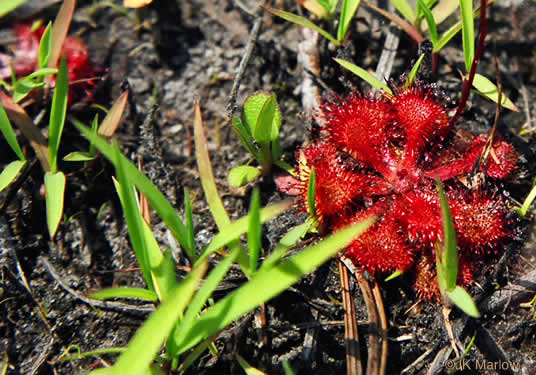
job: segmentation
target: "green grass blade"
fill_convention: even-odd
[[[395,7],[398,11],[408,22],[412,24],[415,22],[416,18],[415,12],[413,10],[411,6],[407,0],[390,0],[390,1]]]
[[[47,67],[50,58],[52,46],[52,31],[51,33],[52,24],[50,21],[42,35],[39,47],[38,61],[38,65],[40,69]]]
[[[95,158],[95,156],[87,152],[73,152],[66,155],[63,159],[64,161],[73,162],[84,162],[92,160],[96,159]]]
[[[68,69],[65,55],[61,60],[60,67],[58,73],[52,102],[49,126],[49,152],[51,171],[54,174],[57,170],[57,157],[60,141],[64,126],[68,99]]]
[[[207,268],[206,263],[202,263],[193,269],[188,275],[170,294],[168,299],[155,311],[138,331],[134,337],[130,342],[126,350],[119,358],[113,367],[113,374],[145,375],[149,367],[160,350],[162,345],[171,333],[178,320],[182,315],[185,309],[196,289]]]
[[[284,359],[282,365],[283,363],[283,367],[285,375],[295,375],[295,373],[291,367],[288,360],[286,359]]]
[[[461,286],[457,286],[452,290],[447,290],[446,293],[448,298],[459,308],[465,313],[470,316],[474,318],[479,318],[480,314],[477,307],[475,303],[469,294]]]
[[[258,151],[254,145],[254,141],[252,136],[248,128],[243,124],[241,120],[234,116],[232,120],[232,125],[233,129],[239,138],[242,144],[246,149],[255,159],[259,160]]]
[[[311,167],[308,184],[307,193],[307,204],[308,212],[311,218],[317,223],[316,210],[316,173],[313,167]]]
[[[254,167],[248,166],[240,166],[233,168],[230,172],[228,176],[228,182],[230,186],[235,187],[240,187],[254,180],[261,174],[260,170]]]
[[[307,19],[303,17],[284,11],[279,9],[269,8],[264,8],[265,10],[274,15],[281,18],[293,23],[310,29],[317,32],[322,36],[332,42],[337,46],[339,46],[340,42],[334,38],[327,32],[316,25]]]
[[[229,244],[231,242],[238,239],[240,236],[248,230],[249,215],[237,220],[222,230],[215,236],[207,247],[203,251],[199,258],[198,262],[214,252]],[[261,223],[264,223],[269,220],[287,210],[292,204],[291,202],[280,202],[261,209],[260,216]]]
[[[480,95],[485,97],[494,102],[497,103],[499,99],[498,96],[498,89],[496,85],[486,77],[476,73],[474,77],[473,83],[473,87],[477,90],[476,92]],[[519,112],[519,108],[503,93],[501,93],[501,106],[510,110],[517,112]]]
[[[26,159],[22,151],[18,142],[12,126],[6,113],[1,102],[0,103],[0,130],[2,134],[6,140],[8,144],[20,160],[23,161]]]
[[[186,222],[187,234],[187,245],[185,248],[185,250],[190,258],[190,259],[195,261],[196,257],[195,244],[195,238],[194,225],[193,220],[192,207],[189,190],[185,187],[184,192],[185,218]]]
[[[340,43],[343,41],[348,31],[351,21],[355,15],[357,11],[360,4],[360,0],[343,0],[341,8],[341,12],[338,29],[337,35],[337,39]]]
[[[23,4],[26,0],[2,0],[0,3],[0,18],[4,17],[6,15],[19,6]]]
[[[122,154],[120,157],[123,167],[131,182],[148,200],[152,208],[157,212],[160,217],[166,224],[180,244],[184,247],[188,246],[188,234],[187,229],[177,214],[174,208],[165,197],[148,178],[139,171],[137,167],[133,164]],[[75,122],[74,124],[83,135],[85,137],[92,142],[101,153],[116,166],[118,164],[115,157],[113,147],[101,137],[97,135],[90,129],[84,126],[80,123]]]
[[[253,274],[257,270],[259,257],[261,249],[261,241],[262,227],[260,217],[260,197],[258,188],[253,190],[249,211],[248,235],[247,236],[250,264],[250,270]]]
[[[64,197],[66,181],[65,175],[61,172],[53,173],[47,172],[44,177],[44,181],[46,193],[46,206],[47,224],[51,240],[53,239],[63,215],[64,203]]]
[[[152,302],[157,302],[158,298],[157,294],[150,290],[141,288],[125,287],[120,287],[116,288],[107,288],[94,293],[90,294],[90,297],[95,299],[102,300],[106,300],[118,298],[123,298],[134,299]]]
[[[425,55],[423,53],[419,58],[415,64],[412,68],[408,76],[408,78],[406,82],[406,88],[410,87],[412,85],[417,73],[421,63]]]
[[[296,244],[307,232],[311,227],[311,223],[308,219],[308,221],[293,228],[282,238],[276,247],[272,252],[263,262],[260,269],[269,268],[278,263],[282,257],[286,254],[288,250]]]
[[[451,290],[456,286],[458,269],[458,256],[456,236],[453,219],[449,207],[447,198],[439,178],[436,182],[439,194],[443,221],[444,237],[442,249],[436,249],[437,256],[440,261],[441,265],[437,264],[438,274],[438,280],[440,277],[440,267],[444,272],[445,290]]]
[[[430,9],[426,3],[422,0],[417,0],[421,10],[422,10],[424,16],[428,25],[430,37],[430,39],[434,47],[436,46],[438,41],[438,37],[437,26],[432,13]]]
[[[460,0],[460,6],[462,21],[462,29],[463,43],[464,59],[467,73],[471,70],[471,68],[475,54],[475,34],[474,30],[473,9],[473,0]]]
[[[265,375],[267,374],[252,366],[242,357],[238,354],[235,354],[236,358],[242,368],[246,374],[247,375]]]
[[[531,189],[527,197],[524,201],[521,207],[517,210],[519,214],[521,217],[525,217],[527,214],[533,202],[536,198],[536,180],[535,180]]]
[[[365,70],[345,60],[337,58],[333,59],[344,68],[350,71],[368,83],[379,91],[383,91],[388,94],[392,94],[391,89],[387,85],[383,83],[371,74]]]
[[[4,190],[17,176],[21,170],[26,164],[26,160],[15,160],[7,165],[0,174],[0,192]]]
[[[205,311],[195,322],[187,333],[183,336],[179,353],[182,353],[191,348],[206,338],[221,330],[234,321],[248,312],[279,294],[296,282],[304,275],[309,273],[318,267],[346,246],[374,222],[376,218],[369,218],[356,224],[339,231],[333,234],[314,245],[307,248],[285,261],[271,268],[258,271],[248,282],[232,293],[228,295]]]

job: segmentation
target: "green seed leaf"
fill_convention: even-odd
[[[15,160],[7,165],[0,174],[0,192],[4,190],[17,176],[21,170],[26,164],[26,161],[22,160]]]
[[[255,167],[247,166],[240,166],[232,169],[228,176],[228,180],[229,184],[233,187],[239,187],[244,185],[256,179],[260,175],[261,171]]]
[[[473,85],[477,91],[478,94],[483,96],[491,100],[496,103],[498,102],[498,89],[496,85],[486,77],[481,75],[477,73],[474,78]],[[503,93],[501,93],[501,106],[516,112],[519,112],[519,108]]]
[[[460,286],[456,286],[453,290],[447,290],[446,293],[448,298],[459,308],[465,313],[470,316],[474,318],[479,318],[480,314],[476,305],[470,295]]]
[[[253,157],[258,160],[259,158],[259,153],[257,149],[254,145],[254,140],[252,136],[248,127],[244,126],[241,120],[234,116],[232,120],[232,125],[233,129],[239,138],[242,144]]]
[[[65,175],[61,172],[54,173],[48,172],[44,176],[44,181],[46,192],[46,206],[47,222],[50,238],[53,239],[57,230],[63,214],[64,202],[64,197],[66,181]]]

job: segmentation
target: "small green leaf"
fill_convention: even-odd
[[[0,18],[4,17],[6,15],[19,6],[23,4],[26,0],[2,0],[0,3]]]
[[[470,295],[460,286],[456,286],[453,290],[447,290],[446,293],[448,298],[459,308],[465,313],[470,316],[474,318],[479,318],[480,314],[476,305]]]
[[[265,373],[256,368],[252,366],[242,357],[238,354],[236,354],[236,358],[243,370],[245,371],[246,375],[266,375]]]
[[[452,290],[456,285],[458,269],[458,253],[457,248],[456,235],[452,216],[449,208],[448,201],[442,186],[441,181],[437,178],[436,183],[439,194],[443,221],[444,237],[443,244],[436,249],[436,254],[438,261],[437,268],[438,276],[438,280],[441,278],[439,274],[443,272],[445,290]]]
[[[417,61],[410,72],[408,76],[408,78],[406,82],[406,88],[410,87],[412,85],[417,73],[421,63],[425,55],[426,54],[422,54]]]
[[[13,87],[13,99],[14,103],[18,103],[26,97],[35,89],[41,87],[45,85],[45,81],[36,81],[28,77],[25,77],[18,80]]]
[[[462,27],[463,45],[464,57],[466,68],[466,70],[468,73],[471,69],[475,54],[475,35],[474,31],[473,8],[473,0],[460,0],[460,6],[462,21]]]
[[[295,227],[290,230],[280,241],[276,247],[271,253],[263,262],[261,266],[261,269],[269,268],[278,263],[283,256],[287,254],[288,250],[296,244],[307,232],[311,227],[311,223],[308,219],[306,222]]]
[[[285,374],[286,375],[295,375],[295,373],[291,367],[289,363],[288,359],[284,359],[282,365],[283,363],[283,367]]]
[[[387,85],[383,83],[371,74],[365,70],[345,60],[337,58],[333,59],[344,68],[350,71],[368,83],[379,91],[383,91],[388,94],[392,94],[391,89]]]
[[[281,115],[275,94],[270,94],[263,92],[259,92],[249,97],[244,104],[244,112],[243,116],[245,124],[257,142],[264,144],[271,141],[274,133],[271,129],[276,128],[277,130],[276,135],[278,133],[281,122]]]
[[[47,67],[48,62],[50,57],[52,45],[52,34],[51,32],[52,24],[50,21],[42,35],[39,47],[38,63],[40,69]]]
[[[15,160],[7,165],[0,174],[0,192],[2,191],[16,178],[20,171],[25,165],[27,161],[21,160]]]
[[[247,237],[250,261],[250,270],[252,273],[256,272],[258,265],[258,261],[261,248],[261,239],[262,227],[260,217],[260,202],[259,191],[257,188],[253,190],[250,206],[249,212],[248,235]]]
[[[356,13],[360,4],[360,0],[343,0],[341,8],[341,13],[340,17],[338,30],[337,35],[338,42],[342,42],[346,36],[350,25],[351,20],[352,20]]]
[[[15,134],[12,126],[0,100],[0,131],[4,137],[11,148],[15,153],[20,160],[25,160],[25,157],[20,147]]]
[[[307,19],[303,17],[278,9],[270,8],[264,8],[265,10],[274,15],[284,19],[295,24],[305,27],[317,32],[325,38],[332,42],[337,46],[339,46],[340,42],[334,38],[327,32],[316,25]]]
[[[96,157],[88,152],[73,152],[66,155],[63,159],[64,161],[73,162],[84,162],[88,161],[96,159],[94,158]]]
[[[184,192],[185,218],[186,222],[186,226],[188,234],[187,239],[187,245],[185,248],[186,251],[191,260],[196,260],[195,242],[195,238],[194,225],[193,220],[192,207],[189,190],[185,187]]]
[[[228,176],[228,180],[229,184],[233,187],[239,187],[244,185],[254,180],[261,174],[260,170],[254,167],[248,166],[240,166],[232,169]]]
[[[521,217],[525,217],[527,214],[533,202],[536,198],[536,180],[535,180],[531,189],[527,197],[524,201],[522,205],[517,211]]]
[[[434,47],[437,45],[438,39],[438,35],[436,23],[434,19],[433,15],[430,9],[426,3],[422,0],[417,0],[426,20],[429,28],[430,39]]]
[[[128,287],[118,287],[116,288],[107,288],[94,293],[90,294],[90,297],[95,299],[102,300],[106,300],[118,298],[124,298],[135,299],[152,302],[158,302],[158,296],[154,292],[147,289]]]
[[[68,69],[65,55],[61,60],[60,66],[56,80],[56,84],[52,101],[49,128],[49,153],[51,168],[51,172],[54,173],[57,171],[57,155],[64,126],[68,100],[68,87],[69,83],[68,78]]]
[[[311,167],[308,184],[307,195],[307,204],[308,212],[310,216],[315,222],[317,221],[316,214],[316,175],[315,171],[313,167]]]
[[[483,96],[491,100],[496,103],[498,102],[498,89],[496,85],[486,77],[481,75],[477,73],[474,77],[473,84],[478,94]],[[516,112],[520,112],[518,108],[504,93],[501,93],[501,106]]]
[[[46,194],[46,206],[47,222],[50,238],[53,239],[57,230],[63,214],[64,202],[64,197],[66,181],[65,175],[61,172],[54,173],[48,172],[45,175],[44,179]]]
[[[414,23],[416,18],[415,14],[411,6],[407,0],[390,0],[390,1],[404,18],[410,23]]]
[[[234,116],[232,120],[232,125],[233,129],[239,138],[242,144],[253,157],[258,160],[258,154],[259,154],[257,149],[254,145],[254,140],[252,136],[248,127],[244,126],[241,120]]]
[[[384,280],[385,282],[390,281],[402,275],[403,273],[403,271],[399,270],[397,270],[390,275]]]

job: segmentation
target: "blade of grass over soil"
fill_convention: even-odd
[[[65,176],[61,171],[56,173],[46,172],[45,175],[44,180],[46,196],[46,214],[47,222],[50,238],[53,239],[63,215],[64,199],[66,180]]]
[[[76,4],[76,0],[64,0],[57,15],[52,28],[52,43],[50,51],[50,57],[48,63],[48,67],[52,68],[56,68],[61,55],[62,48],[67,35],[73,15]]]
[[[57,171],[57,156],[61,138],[65,122],[65,118],[67,109],[68,95],[68,70],[66,58],[64,56],[61,61],[56,81],[56,84],[52,101],[49,128],[49,152],[50,156],[51,172],[54,173]]]
[[[247,238],[250,262],[250,269],[252,273],[256,272],[258,265],[259,256],[261,249],[261,242],[262,226],[260,218],[260,202],[259,191],[257,187],[253,192],[250,205],[249,214],[248,231]]]
[[[4,190],[17,176],[22,169],[26,164],[26,160],[15,160],[4,167],[4,168],[0,174],[0,192]]]
[[[375,217],[372,217],[332,234],[316,244],[307,248],[285,261],[267,269],[261,269],[244,285],[209,308],[194,322],[190,329],[181,338],[179,353],[183,353],[214,333],[218,332],[237,319],[258,306],[274,297],[296,282],[304,275],[311,272],[338,252],[345,247],[375,221]]]
[[[342,42],[345,38],[349,28],[351,20],[353,19],[358,9],[360,4],[360,0],[343,0],[341,7],[341,12],[337,34],[337,41]]]
[[[473,0],[460,0],[460,6],[462,21],[462,31],[464,58],[466,69],[468,73],[471,69],[475,55],[475,36],[473,14]]]
[[[1,102],[0,103],[0,131],[9,145],[13,151],[21,161],[25,161],[25,157],[21,149],[12,126]]]
[[[344,68],[350,71],[368,83],[373,87],[379,91],[382,91],[389,94],[393,94],[392,93],[391,89],[385,84],[379,80],[370,73],[348,61],[338,58],[333,59]]]
[[[153,302],[157,302],[158,298],[157,294],[147,289],[140,288],[126,287],[118,287],[116,288],[109,288],[103,289],[97,292],[90,294],[90,297],[95,299],[102,300],[106,300],[118,298],[129,298],[146,301]]]

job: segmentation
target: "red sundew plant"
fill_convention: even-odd
[[[391,95],[384,94],[381,98],[356,95],[323,104],[318,113],[322,120],[321,138],[298,150],[297,181],[281,190],[297,192],[301,208],[307,209],[310,170],[315,170],[315,217],[324,231],[333,231],[373,214],[378,216],[378,221],[346,249],[346,256],[369,273],[385,274],[401,271],[412,274],[417,293],[427,299],[436,299],[440,296],[435,267],[435,244],[443,239],[443,228],[439,196],[434,180],[438,176],[446,190],[459,246],[459,266],[458,283],[463,286],[471,285],[476,268],[491,261],[513,236],[512,225],[505,199],[498,192],[497,184],[512,177],[515,171],[518,156],[511,144],[499,139],[494,140],[488,159],[480,164],[480,171],[489,177],[487,185],[471,188],[463,184],[470,176],[486,145],[487,137],[467,134],[463,137],[455,137],[442,98],[435,86],[416,81],[409,87],[401,86]]]
[[[21,77],[30,74],[39,69],[38,57],[40,40],[45,30],[44,25],[32,31],[32,26],[28,24],[18,24],[13,28],[17,37],[17,45],[13,52],[13,56],[6,54],[0,54],[0,79],[10,79],[12,72],[12,66],[16,77]],[[80,97],[80,93],[84,92],[91,98],[90,90],[94,84],[93,78],[100,72],[92,64],[89,57],[87,45],[81,39],[70,36],[65,39],[61,53],[66,55],[70,84],[69,91],[69,102],[72,102]]]

